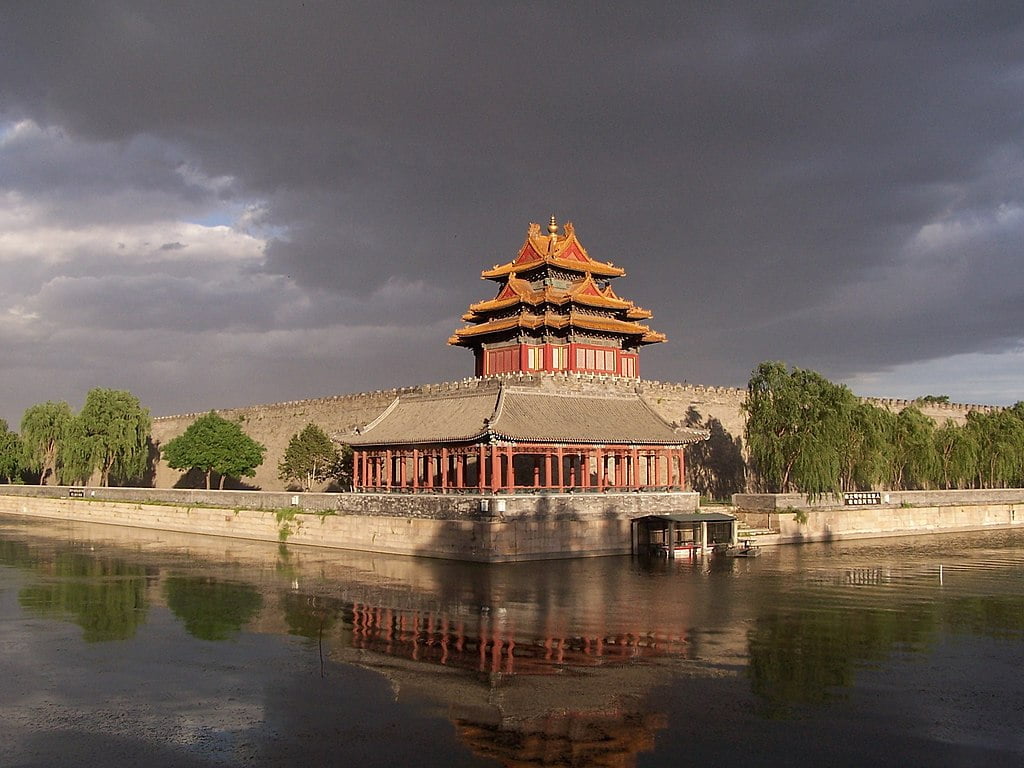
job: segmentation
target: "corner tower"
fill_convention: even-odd
[[[651,317],[651,312],[617,296],[611,286],[611,280],[625,275],[625,270],[610,263],[593,260],[577,239],[572,224],[567,222],[560,236],[555,217],[551,217],[546,236],[538,223],[530,224],[525,242],[514,260],[481,273],[482,279],[497,281],[499,288],[495,298],[473,304],[461,318],[468,324],[450,336],[448,343],[473,349],[476,361],[475,375],[482,376],[514,372],[581,372],[639,378],[639,347],[665,341],[667,337],[638,322]]]

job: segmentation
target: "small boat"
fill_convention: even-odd
[[[716,544],[713,550],[715,554],[723,555],[727,557],[756,557],[760,556],[761,552],[759,547],[755,545],[749,540],[744,540],[741,546],[737,547],[730,544]]]

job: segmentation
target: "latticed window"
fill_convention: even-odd
[[[565,370],[568,366],[568,348],[565,346],[554,346],[551,348],[552,356],[552,370]]]
[[[530,347],[528,350],[528,364],[529,370],[544,370],[544,351],[543,347]]]

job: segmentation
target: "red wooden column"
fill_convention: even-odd
[[[502,474],[501,469],[500,450],[497,445],[491,445],[491,484],[492,492],[497,492],[501,482]]]
[[[555,487],[552,476],[552,460],[553,456],[549,448],[545,453],[545,488],[551,488]]]
[[[464,489],[464,468],[468,457],[466,453],[460,453],[456,456],[455,463],[455,487],[459,489]]]
[[[640,486],[639,457],[638,451],[635,447],[631,450],[630,459],[630,464],[631,476],[630,487],[637,490]]]
[[[478,459],[479,463],[478,472],[478,488],[481,493],[486,489],[486,447],[484,444],[480,444],[479,449],[479,455]]]
[[[421,486],[419,482],[421,474],[421,455],[419,449],[413,449],[412,470],[412,486],[415,491]]]
[[[685,490],[685,449],[681,447],[678,449],[679,471],[679,484],[680,490]]]
[[[564,478],[564,450],[562,446],[558,446],[557,449],[558,484],[557,486],[559,491],[564,491],[565,487]]]
[[[606,478],[605,469],[606,471],[604,450],[601,448],[596,448],[596,454],[597,460],[596,464],[597,468],[597,489],[600,491],[604,491]]]
[[[507,447],[506,487],[509,492],[513,492],[515,487],[515,480],[513,452],[514,448],[511,444]]]
[[[392,450],[386,448],[385,452],[384,487],[389,488],[389,489],[394,486],[394,470]]]
[[[446,447],[442,447],[440,451],[441,458],[440,461],[441,480],[440,485],[442,492],[445,492],[448,486],[449,462],[450,458]]]

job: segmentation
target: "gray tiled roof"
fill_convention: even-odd
[[[383,414],[360,430],[359,434],[337,436],[340,441],[355,445],[412,444],[473,441],[486,434],[486,422],[493,416],[498,392],[492,391],[480,393],[463,393],[428,397],[398,396]]]
[[[339,435],[338,440],[355,445],[383,445],[470,442],[492,438],[514,442],[681,445],[706,438],[706,432],[675,427],[658,416],[637,393],[607,396],[569,392],[544,392],[504,384],[486,391],[425,397],[399,396],[380,417],[353,435]]]

